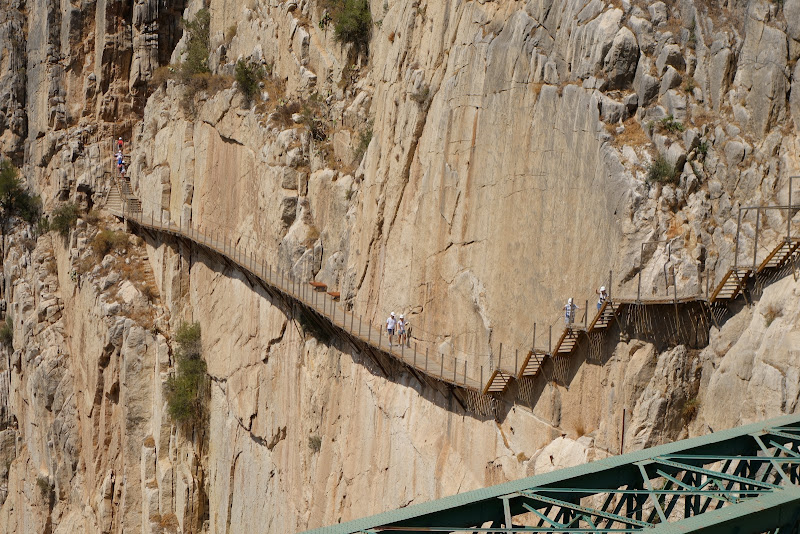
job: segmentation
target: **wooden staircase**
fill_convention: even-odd
[[[553,352],[553,356],[568,355],[572,352],[576,345],[580,335],[580,333],[584,331],[583,327],[577,327],[573,325],[571,327],[565,328],[556,345]]]
[[[613,303],[610,299],[606,299],[597,313],[593,320],[588,327],[587,332],[591,332],[598,330],[606,329],[611,323],[614,320],[616,312],[620,305]]]
[[[483,394],[498,393],[502,393],[505,391],[514,375],[512,375],[498,369],[494,369],[482,392]]]
[[[800,247],[800,238],[788,238],[775,248],[763,261],[758,267],[757,272],[760,273],[767,269],[779,269],[785,266],[788,262],[792,260]]]
[[[739,267],[729,269],[723,278],[709,298],[709,303],[713,304],[718,301],[725,300],[734,300],[745,286],[749,278],[754,271],[750,268],[743,268]]]
[[[517,379],[527,376],[532,377],[536,376],[539,372],[545,360],[548,356],[548,352],[538,349],[529,351],[522,363],[517,375]]]

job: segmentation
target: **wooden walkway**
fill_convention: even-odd
[[[403,346],[391,346],[381,325],[377,327],[340,305],[338,292],[328,291],[325,285],[315,281],[305,282],[297,281],[264,259],[256,256],[231,242],[221,234],[204,232],[195,227],[143,216],[140,201],[135,197],[127,179],[117,178],[106,200],[105,209],[114,215],[142,228],[188,240],[224,258],[256,279],[266,287],[278,292],[296,303],[317,314],[345,334],[423,374],[451,385],[484,395],[501,394],[506,391],[511,381],[538,375],[547,359],[559,360],[570,357],[581,338],[597,332],[606,332],[624,306],[661,306],[666,304],[683,305],[701,302],[708,306],[732,301],[741,294],[749,279],[755,275],[779,270],[789,263],[798,261],[800,238],[786,239],[775,247],[759,266],[730,269],[715,288],[704,295],[686,297],[635,299],[614,297],[607,299],[591,318],[587,308],[583,324],[566,324],[553,345],[529,348],[521,359],[517,351],[514,357],[503,359],[502,346],[498,360],[491,367],[441,354],[417,351],[416,344]]]

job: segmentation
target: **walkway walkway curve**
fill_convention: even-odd
[[[339,330],[400,362],[419,373],[480,396],[504,393],[512,380],[536,376],[547,359],[554,359],[556,364],[571,355],[580,338],[598,332],[605,332],[614,320],[618,319],[622,308],[628,306],[642,307],[671,305],[678,306],[701,303],[713,314],[712,307],[722,305],[738,297],[750,278],[756,275],[776,272],[791,263],[796,266],[800,252],[800,238],[789,235],[772,250],[761,264],[747,267],[734,266],[713,290],[707,288],[705,295],[678,298],[676,289],[673,298],[619,298],[611,295],[592,318],[586,313],[582,324],[569,324],[555,337],[549,331],[547,347],[529,347],[522,351],[507,352],[504,359],[502,344],[496,363],[486,357],[486,365],[442,354],[419,351],[416,344],[408,346],[390,346],[381,326],[376,326],[344,308],[338,301],[338,293],[327,292],[324,284],[300,282],[262,258],[233,243],[221,233],[203,231],[189,224],[143,215],[141,203],[134,194],[128,179],[114,175],[114,185],[106,198],[105,210],[139,227],[186,239],[229,260],[264,284],[323,317]],[[788,209],[783,206],[774,209]]]

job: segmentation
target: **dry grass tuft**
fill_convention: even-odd
[[[776,303],[772,302],[768,304],[763,312],[764,319],[768,328],[774,321],[774,320],[783,315],[783,310],[781,306]]]
[[[636,119],[632,117],[625,121],[624,120],[623,126],[625,127],[624,131],[615,137],[614,141],[614,145],[618,147],[626,145],[635,147],[640,146],[645,146],[651,142],[647,134]]]

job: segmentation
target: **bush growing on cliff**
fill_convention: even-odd
[[[10,349],[13,348],[13,325],[11,317],[7,315],[6,320],[0,327],[0,344]]]
[[[175,338],[177,348],[175,352],[176,366],[176,373],[167,380],[166,391],[169,415],[176,424],[197,426],[205,420],[205,401],[207,394],[207,385],[206,362],[201,358],[200,327],[198,323],[188,324],[184,323],[178,328]]]
[[[118,232],[110,230],[102,230],[96,234],[92,242],[92,248],[96,255],[101,259],[113,250],[124,248],[128,243],[128,236],[123,232]]]
[[[264,68],[257,65],[250,64],[244,60],[241,59],[237,61],[235,69],[235,78],[241,91],[248,101],[252,100],[254,96],[258,93],[259,83],[266,75]]]
[[[201,9],[196,14],[194,18],[190,21],[184,19],[182,22],[186,31],[189,35],[186,47],[186,58],[182,66],[183,73],[187,75],[191,75],[210,72],[208,63],[210,44],[210,12],[206,9]]]
[[[649,183],[674,183],[678,177],[678,173],[673,165],[668,162],[665,157],[659,154],[648,168],[647,181]]]
[[[73,202],[68,202],[61,205],[53,211],[50,220],[50,229],[57,231],[62,237],[68,237],[70,230],[75,227],[78,219],[78,208]]]
[[[0,161],[0,208],[2,208],[2,218],[3,228],[12,216],[19,216],[31,225],[38,219],[41,209],[41,202],[38,196],[32,195],[23,187],[23,183],[19,176],[19,171],[8,159]]]
[[[352,43],[360,53],[367,50],[370,36],[372,20],[368,0],[328,0],[323,4],[332,14],[335,36],[340,43]]]

